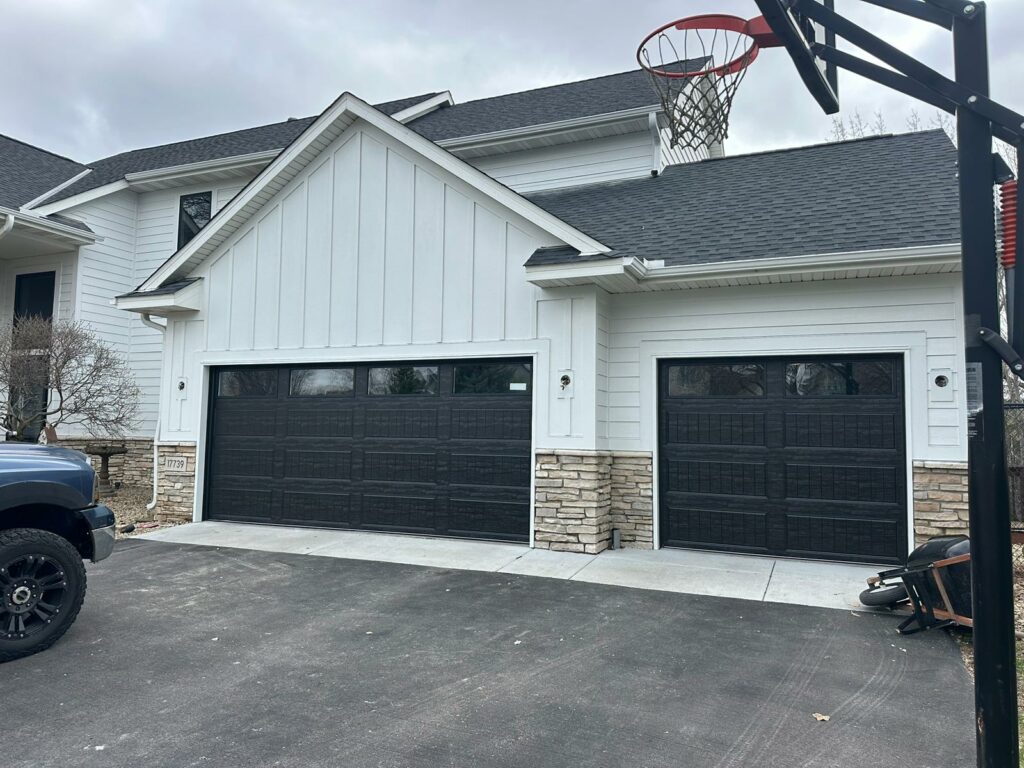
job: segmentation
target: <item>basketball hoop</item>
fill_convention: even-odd
[[[728,137],[729,118],[734,97],[748,67],[756,58],[761,47],[779,44],[761,17],[750,21],[735,16],[719,14],[705,14],[674,21],[659,28],[646,37],[637,49],[637,61],[650,76],[668,122],[672,146],[697,150],[708,150]]]

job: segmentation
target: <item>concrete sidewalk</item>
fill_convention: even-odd
[[[676,549],[607,551],[596,556],[528,548],[524,545],[355,531],[344,531],[203,521],[145,534],[138,538],[155,541],[405,564],[453,569],[516,574],[681,593],[849,610],[862,608],[857,599],[867,577],[879,570],[868,566],[770,558]]]

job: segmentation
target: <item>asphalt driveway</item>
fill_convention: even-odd
[[[940,631],[903,639],[894,634],[895,618],[842,611],[659,592],[533,577],[136,541],[122,543],[109,560],[89,568],[90,592],[79,620],[60,644],[42,654],[2,666],[4,766],[140,766],[360,766],[526,766],[533,768],[568,766],[694,766],[724,768],[747,766],[946,766],[971,764],[974,758],[971,685],[952,640]]]

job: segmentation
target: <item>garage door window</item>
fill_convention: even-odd
[[[247,370],[227,370],[219,372],[217,394],[221,397],[269,397],[276,396],[278,372],[274,369],[249,369]]]
[[[289,386],[289,394],[294,397],[327,397],[351,395],[354,390],[354,370],[350,368],[335,368],[317,369],[309,368],[307,369],[292,369],[290,373]]]
[[[670,397],[762,397],[765,393],[765,367],[758,363],[732,365],[722,364],[691,364],[671,366],[668,372],[668,393]]]
[[[786,395],[804,397],[863,396],[895,396],[895,373],[892,361],[838,361],[834,362],[794,362],[786,364]]]
[[[455,365],[453,390],[455,394],[486,394],[490,395],[509,394],[528,394],[531,389],[532,377],[530,364],[483,363]]]
[[[391,367],[371,368],[369,372],[368,393],[372,395],[437,395],[439,390],[438,383],[438,368],[433,366],[403,366],[401,367]]]

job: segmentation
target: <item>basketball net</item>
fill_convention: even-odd
[[[637,52],[637,61],[649,75],[662,107],[669,129],[671,146],[701,152],[721,143],[728,137],[729,119],[734,97],[750,63],[757,57],[759,47],[747,30],[748,22],[737,17],[713,14],[673,22],[653,32],[641,44]]]

